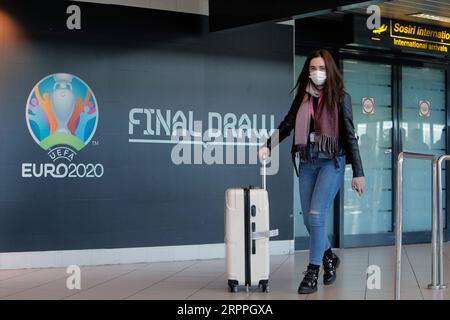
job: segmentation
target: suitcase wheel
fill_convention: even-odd
[[[266,280],[262,280],[261,282],[260,280],[259,286],[262,290],[262,292],[269,293],[270,289],[269,284],[268,286],[268,281]]]
[[[235,293],[238,291],[237,282],[232,280],[229,280],[228,283],[229,291]]]

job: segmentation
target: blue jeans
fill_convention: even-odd
[[[345,166],[345,155],[337,156],[332,159],[328,159],[318,158],[316,153],[310,149],[307,153],[307,161],[299,163],[299,187],[304,223],[310,235],[310,255],[309,260],[310,264],[321,265],[324,252],[331,247],[327,232],[326,222],[329,210],[337,193],[342,185],[344,180]]]

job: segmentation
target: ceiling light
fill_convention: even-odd
[[[417,14],[412,14],[409,16],[431,20],[443,22],[448,23],[450,24],[450,17],[439,16],[430,14],[422,13],[415,13]]]

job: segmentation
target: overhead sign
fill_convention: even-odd
[[[436,54],[448,55],[450,48],[450,29],[442,27],[418,24],[417,23],[390,19],[382,19],[380,28],[371,30],[366,27],[366,17],[362,16],[355,16],[354,23],[355,34],[354,41],[355,44],[362,44],[380,47],[414,50]]]

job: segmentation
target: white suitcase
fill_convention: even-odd
[[[245,285],[248,292],[250,286],[260,286],[265,293],[269,291],[268,283],[270,270],[269,251],[269,238],[278,235],[278,230],[269,230],[269,209],[268,194],[265,188],[265,162],[264,160],[263,181],[263,189],[250,187],[248,188],[237,188],[227,189],[225,193],[225,233],[226,255],[228,287],[231,292],[237,292],[238,285]]]

